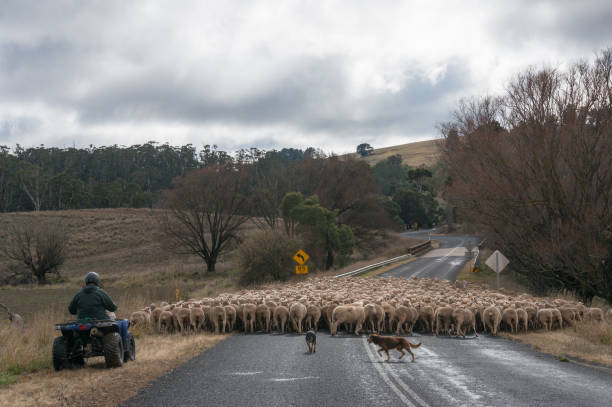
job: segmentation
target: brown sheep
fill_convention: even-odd
[[[205,322],[205,316],[204,312],[200,306],[195,306],[190,309],[190,323],[191,327],[195,332],[199,332],[202,328]]]
[[[226,322],[227,332],[232,332],[234,329],[236,322],[237,317],[237,313],[236,308],[232,305],[227,305],[223,307],[225,309],[226,313]]]
[[[282,305],[280,305],[275,308],[273,316],[276,325],[282,334],[286,333],[285,332],[285,327],[286,323],[289,318],[289,309]]]
[[[502,313],[502,326],[504,325],[509,327],[511,333],[516,333],[518,326],[518,318],[517,314],[516,309],[512,308],[505,308]]]
[[[478,336],[476,332],[476,323],[474,315],[469,309],[465,308],[455,308],[452,313],[452,319],[455,326],[456,336],[460,336],[465,337],[466,333],[468,333],[470,328],[474,329],[474,333]],[[465,326],[465,331],[462,330]]]
[[[395,307],[392,305],[388,303],[384,303],[382,304],[381,304],[384,310],[385,314],[385,320],[383,325],[383,329],[387,332],[392,332],[393,328],[393,323],[395,311]]]
[[[517,324],[517,328],[520,328],[521,326],[526,334],[528,329],[529,323],[529,316],[526,310],[522,308],[517,308],[519,309],[516,309],[518,323]]]
[[[175,308],[176,312],[174,312],[174,319],[173,319],[175,331],[179,331],[185,333],[189,330],[191,323],[191,316],[190,309],[184,308]]]
[[[333,336],[337,333],[337,329],[338,325],[342,323],[355,324],[355,334],[358,335],[362,327],[365,320],[365,312],[364,307],[347,305],[348,306],[339,306],[335,308],[332,314],[332,322],[330,332]]]
[[[271,314],[270,310],[267,305],[263,304],[259,304],[256,308],[256,319],[259,326],[263,332],[270,333],[270,324]]]
[[[315,333],[318,331],[318,325],[321,315],[321,310],[319,306],[315,305],[308,305],[307,308],[306,321],[305,319],[306,325],[306,329],[309,330],[314,329]]]
[[[150,322],[150,314],[144,311],[134,311],[130,316],[130,324],[135,327],[141,327],[145,328]]]
[[[563,319],[560,311],[556,308],[552,308],[551,310],[552,314],[552,323],[554,326],[555,322],[561,330],[563,327]]]
[[[257,317],[257,306],[251,303],[241,304],[242,311],[241,316],[243,324],[243,331],[246,333],[250,332],[253,333],[255,332],[255,324]]]
[[[553,316],[552,309],[540,309],[537,314],[537,319],[538,321],[545,329],[547,331],[551,330],[552,326]]]
[[[307,313],[307,307],[303,304],[299,302],[294,302],[289,309],[290,318],[293,325],[295,331],[300,335],[302,334],[302,323]]]
[[[394,320],[397,322],[396,329],[396,335],[398,335],[402,332],[406,332],[410,335],[412,335],[414,326],[417,321],[419,317],[419,312],[415,307],[409,306],[398,306],[395,312],[395,316]],[[398,318],[398,314],[405,314],[403,315]],[[406,326],[406,330],[404,330],[404,325]]]
[[[448,334],[452,320],[453,308],[446,306],[442,307],[438,307],[435,312],[436,330],[436,336],[439,336],[439,331],[442,327],[442,332]]]
[[[157,327],[158,326],[160,314],[164,311],[164,308],[162,308],[158,307],[153,310],[151,314],[151,321],[153,325]]]
[[[215,305],[210,307],[209,312],[209,320],[214,328],[214,332],[218,334],[220,331],[224,333],[225,331],[225,327],[227,323],[227,316],[225,308],[223,306]]]
[[[383,308],[383,314],[379,313],[380,309],[377,309],[376,305],[371,303],[364,306],[365,318],[365,322],[366,328],[369,326],[371,332],[380,332],[381,328],[384,323],[385,314]]]
[[[166,333],[174,329],[174,322],[173,324],[174,319],[173,314],[169,311],[163,311],[163,309],[159,316],[158,325],[158,332],[161,333]]]
[[[575,325],[577,310],[574,308],[563,306],[564,307],[559,307],[558,309],[561,314],[563,322],[566,326],[574,326],[574,330],[575,329]]]
[[[426,305],[423,306],[419,304],[420,305],[416,307],[419,313],[419,317],[418,321],[420,322],[423,327],[425,332],[431,333],[435,332],[434,331],[435,312],[432,306]]]
[[[484,309],[482,316],[484,327],[484,332],[491,331],[492,335],[496,336],[501,322],[501,312],[497,306],[491,306]]]

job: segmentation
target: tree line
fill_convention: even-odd
[[[447,173],[445,196],[461,218],[483,232],[491,245],[502,250],[511,259],[512,269],[521,275],[538,291],[554,289],[571,291],[587,302],[596,295],[612,302],[612,148],[612,47],[599,53],[594,60],[575,63],[567,69],[529,69],[519,74],[507,84],[505,94],[498,97],[482,97],[463,101],[451,121],[440,126],[445,137],[443,161]]]

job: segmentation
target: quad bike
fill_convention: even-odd
[[[104,320],[70,321],[55,325],[57,330],[61,330],[61,335],[54,339],[52,353],[54,370],[70,369],[74,366],[84,366],[88,358],[93,357],[104,356],[107,367],[119,367],[129,360],[135,360],[135,341],[132,333],[128,331],[130,321],[126,319],[120,320]]]

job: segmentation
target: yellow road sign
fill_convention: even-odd
[[[301,265],[305,264],[308,260],[309,259],[309,255],[304,252],[304,251],[300,249],[293,257],[293,258],[297,263]]]
[[[296,265],[296,274],[307,274],[308,272],[308,266],[306,265]]]
[[[480,269],[476,266],[475,265],[472,269],[472,272],[478,272],[479,270]]]

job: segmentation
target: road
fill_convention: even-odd
[[[612,406],[612,373],[558,360],[502,338],[484,336],[462,339],[424,335],[410,338],[411,342],[422,341],[421,347],[415,350],[416,363],[397,359],[397,353],[392,352],[391,363],[384,363],[364,336],[344,335],[332,337],[325,331],[318,334],[318,352],[312,355],[307,354],[303,336],[293,335],[237,334],[159,379],[148,388],[126,402],[124,406],[346,406]],[[465,259],[462,247],[467,243],[477,243],[476,237],[436,237],[441,250],[384,274],[408,277],[413,275],[454,279],[460,270]],[[412,237],[423,236],[427,231],[407,235]]]
[[[479,238],[472,236],[436,236],[435,234],[430,238],[439,243],[439,248],[433,250],[427,253],[423,256],[409,263],[382,274],[382,276],[388,276],[408,278],[414,276],[421,278],[426,277],[444,279],[454,282],[459,273],[464,265],[469,259],[465,254],[466,252],[465,246],[468,245],[474,248],[479,242]],[[428,239],[431,233],[435,233],[430,230],[421,230],[423,231],[407,232],[403,233],[403,236],[418,239]]]

